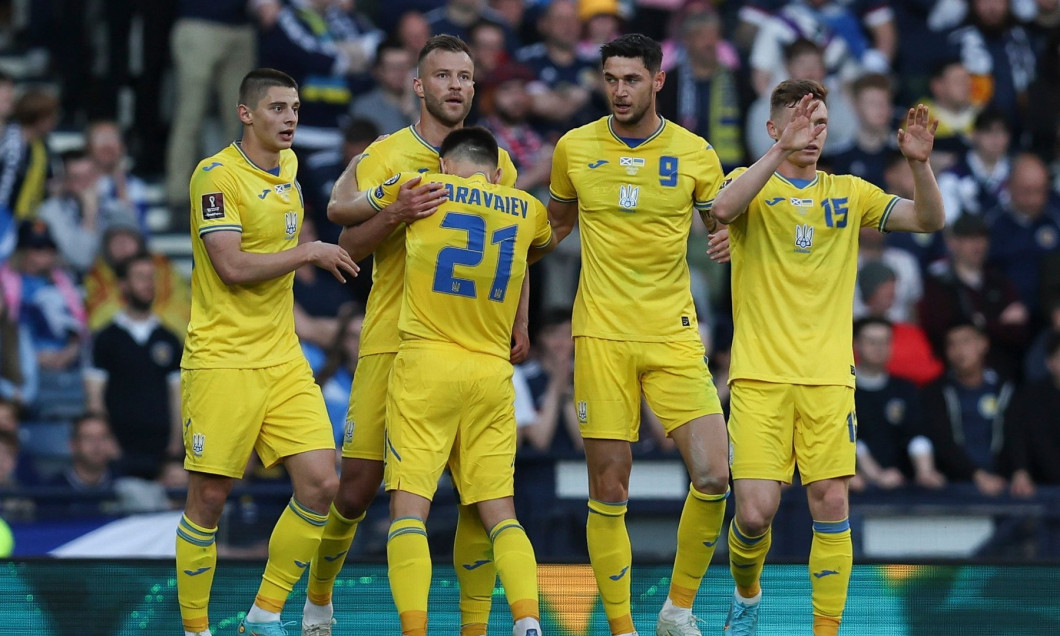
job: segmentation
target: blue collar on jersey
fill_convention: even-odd
[[[783,181],[799,189],[803,189],[818,182],[819,175],[815,174],[814,178],[809,180],[796,178],[788,178],[778,172],[774,172],[774,175]]]
[[[279,165],[273,168],[267,169],[258,165],[246,155],[241,146],[243,140],[239,139],[232,142],[232,144],[246,161],[253,166],[258,169],[268,173],[273,176],[279,176],[283,165]]]
[[[667,122],[661,115],[659,125],[653,133],[647,137],[642,139],[638,138],[623,137],[617,134],[613,127],[614,115],[608,117],[607,123],[608,129],[614,138],[631,148],[635,148],[648,142],[654,139],[660,135]]]

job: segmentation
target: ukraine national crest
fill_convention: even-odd
[[[297,213],[293,211],[289,211],[285,213],[284,221],[285,223],[285,237],[288,241],[296,236],[298,228],[297,226],[298,222]]]
[[[814,233],[814,226],[807,224],[800,224],[795,226],[795,238],[796,252],[805,253],[809,253],[812,246]]]
[[[620,186],[619,199],[619,204],[622,208],[629,209],[634,209],[637,205],[639,197],[640,187],[627,184]]]

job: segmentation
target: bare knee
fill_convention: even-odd
[[[599,501],[612,502],[622,502],[628,500],[628,486],[632,463],[629,442],[614,440],[587,440],[585,446],[588,471],[590,497]]]
[[[185,512],[191,521],[204,527],[211,528],[217,526],[234,481],[230,478],[192,473],[189,482]]]
[[[326,513],[335,497],[340,480],[334,471],[321,471],[322,472],[305,481],[296,488],[295,496],[302,505],[318,513]]]
[[[808,502],[813,519],[819,521],[838,521],[847,517],[849,513],[848,496],[848,478],[837,478],[823,480],[809,484],[807,490]]]
[[[725,493],[729,485],[729,475],[727,466],[723,465],[719,467],[706,467],[701,470],[694,470],[690,472],[692,487],[699,492],[710,495],[719,495]]]
[[[364,514],[376,498],[382,481],[383,469],[382,462],[378,462],[363,460],[359,461],[344,460],[338,488],[334,498],[335,507],[342,516],[348,519],[354,519]]]

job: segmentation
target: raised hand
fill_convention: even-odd
[[[920,104],[908,110],[905,127],[898,130],[898,146],[903,155],[909,160],[924,162],[928,162],[932,150],[935,134],[939,121],[931,119],[927,105]]]
[[[386,213],[393,216],[400,222],[410,223],[433,214],[441,204],[448,200],[448,192],[442,184],[434,182],[421,183],[421,177],[416,177],[400,185],[396,201],[385,208]]]
[[[825,123],[813,125],[813,115],[821,104],[820,100],[815,99],[813,95],[808,93],[797,102],[793,109],[791,119],[782,132],[777,142],[784,151],[797,152],[807,147],[825,128]]]

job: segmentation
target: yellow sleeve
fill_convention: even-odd
[[[542,247],[546,245],[551,241],[552,231],[548,218],[547,212],[544,206],[536,197],[532,197],[530,206],[534,209],[535,219],[535,223],[534,227],[535,231],[534,238],[531,244],[535,247]]]
[[[504,148],[499,148],[498,159],[498,167],[502,170],[499,184],[511,187],[514,187],[518,177],[518,172],[508,152]]]
[[[549,188],[551,197],[560,202],[568,203],[576,201],[578,197],[569,175],[569,165],[566,148],[568,141],[567,136],[562,136],[556,145],[553,155],[550,184]]]
[[[852,190],[858,193],[856,209],[862,210],[861,227],[873,227],[882,232],[886,231],[885,227],[889,216],[900,199],[900,197],[885,192],[877,186],[857,177],[852,177],[853,183]]]
[[[192,226],[195,234],[199,236],[216,231],[242,231],[239,190],[236,180],[230,169],[221,162],[211,161],[196,168],[190,183],[190,192],[192,211]]]
[[[387,154],[374,143],[366,149],[356,167],[356,177],[358,188],[362,191],[381,183],[398,171],[390,168],[384,158]]]
[[[364,182],[371,188],[367,195],[368,201],[377,211],[381,210],[395,201],[398,195],[399,190],[402,184],[416,177],[422,176],[417,173],[409,173],[405,172],[392,175],[384,181],[373,188],[371,182]]]
[[[723,174],[720,160],[716,152],[710,145],[706,144],[704,149],[694,154],[694,170],[693,175],[696,180],[694,195],[694,207],[701,212],[710,212],[714,199],[721,187]]]

